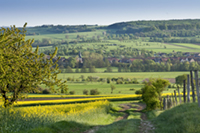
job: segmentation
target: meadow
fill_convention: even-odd
[[[68,81],[67,83],[68,87],[68,92],[70,91],[74,91],[75,93],[75,95],[83,95],[83,90],[85,89],[89,91],[92,89],[98,89],[101,95],[110,95],[111,93],[111,86],[109,85],[112,84],[116,87],[115,88],[112,94],[135,94],[135,92],[143,87],[143,85],[142,83],[144,79],[151,78],[160,78],[173,79],[179,75],[185,74],[189,74],[189,72],[128,72],[126,73],[62,73],[58,74],[58,78],[66,80],[68,77],[73,78],[76,80],[72,81]],[[101,78],[114,78],[123,77],[124,79],[129,78],[131,79],[136,78],[139,82],[139,84],[116,84],[115,80],[110,82],[112,83],[108,84],[107,82],[94,82],[83,81],[85,82],[79,81],[77,83],[76,78],[77,79],[81,80],[81,75],[82,75],[86,78],[89,76],[93,76]],[[164,91],[164,93],[171,92],[174,90],[172,89],[168,89]],[[44,85],[41,85],[42,88],[48,88]],[[56,85],[55,88],[57,88]]]

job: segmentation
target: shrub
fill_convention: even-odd
[[[79,79],[76,79],[76,82],[79,82]]]
[[[134,94],[142,94],[142,90],[138,90],[134,92],[136,93]]]
[[[135,77],[132,82],[134,84],[139,84],[139,83]]]
[[[71,81],[71,78],[69,77],[68,76],[67,81]]]
[[[42,92],[42,94],[50,94],[50,93],[49,89],[44,89]]]
[[[172,87],[171,83],[169,86],[168,84],[168,88],[172,88]]]
[[[107,78],[107,83],[110,83],[110,78]]]
[[[74,95],[75,93],[75,91],[70,91],[69,93],[70,95]]]
[[[131,89],[130,90],[130,91],[134,91],[136,89],[133,88]]]
[[[93,89],[91,90],[90,91],[90,95],[97,95],[101,93],[96,89]]]
[[[83,92],[83,94],[88,95],[88,90],[84,89]]]
[[[162,106],[161,104],[160,106],[160,101],[162,93],[165,88],[165,87],[169,85],[169,81],[164,79],[158,78],[160,79],[151,79],[147,82],[144,82],[145,86],[142,89],[142,99],[146,104],[147,105],[146,110],[155,110],[157,108],[161,108]]]
[[[125,84],[129,84],[129,82],[127,81],[125,81]]]
[[[117,84],[123,84],[123,81],[119,79],[118,79],[116,83]]]

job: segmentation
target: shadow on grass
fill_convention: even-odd
[[[86,124],[82,124],[72,121],[60,121],[58,122],[57,122],[53,124],[47,126],[34,128],[35,129],[29,129],[31,130],[20,132],[23,133],[81,133],[92,128],[93,127]]]
[[[100,127],[96,133],[136,133],[140,130],[138,128],[140,124],[140,119],[128,119],[130,120],[125,119],[123,120],[122,120],[112,123],[112,124],[101,127]]]

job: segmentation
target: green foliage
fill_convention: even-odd
[[[158,116],[156,118],[152,119],[153,123],[155,126],[155,133],[199,133],[200,131],[200,125],[199,127],[200,119],[200,108],[199,108],[197,103],[186,103],[175,107],[169,110],[167,110],[163,112]]]
[[[187,81],[187,75],[185,74],[181,75],[180,75],[175,78],[176,82],[176,84],[181,85],[182,87],[184,79],[186,83]]]
[[[70,91],[69,93],[70,95],[74,95],[75,93],[75,91]]]
[[[91,90],[90,91],[90,95],[99,95],[101,93],[97,90],[99,89],[93,89]]]
[[[27,24],[25,24],[21,31],[14,26],[6,29],[1,27],[0,32],[0,69],[0,93],[3,98],[4,102],[4,107],[7,107],[11,105],[19,99],[24,99],[25,95],[24,94],[36,91],[36,87],[41,84],[45,84],[53,92],[57,92],[63,89],[67,90],[66,81],[62,82],[61,83],[62,79],[58,79],[56,75],[60,73],[57,63],[60,57],[53,63],[52,59],[57,54],[57,47],[52,55],[50,53],[50,59],[44,59],[44,53],[38,54],[39,47],[36,48],[34,52],[32,52],[32,43],[35,41],[30,39],[25,41],[26,33],[25,28]],[[13,92],[9,99],[8,98],[8,92]],[[54,86],[59,86],[58,90],[54,90]]]
[[[135,90],[135,94],[142,94],[142,90],[141,89],[136,91]]]
[[[67,73],[73,73],[73,71],[71,67],[69,65],[66,70]]]
[[[119,78],[116,82],[116,84],[123,84],[123,81],[120,79]]]
[[[170,85],[169,84],[169,82],[170,81],[166,80],[160,78],[158,79],[151,79],[147,82],[144,82],[144,87],[142,89],[142,99],[146,104],[147,105],[146,109],[149,110],[153,110],[157,108],[161,107],[160,104],[161,95],[166,86]]]
[[[111,80],[110,78],[107,78],[107,82],[108,84],[112,81]]]
[[[111,89],[111,93],[113,93],[113,90],[117,88],[112,84],[110,84]]]
[[[42,92],[42,94],[50,94],[50,93],[49,89],[44,89]]]
[[[83,94],[88,95],[88,93],[89,91],[85,89],[83,90]]]

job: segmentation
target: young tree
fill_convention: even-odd
[[[111,88],[111,93],[113,93],[113,90],[117,88],[112,84],[110,84]]]
[[[149,110],[153,110],[160,107],[160,101],[162,93],[165,88],[165,87],[169,85],[169,81],[167,80],[165,80],[160,78],[158,79],[151,79],[147,82],[144,82],[144,87],[140,90],[142,90],[142,99],[146,104],[147,105],[146,109]]]
[[[52,59],[57,54],[57,47],[52,55],[50,53],[50,59],[44,59],[44,55],[42,52],[39,56],[38,51],[39,47],[38,46],[34,52],[32,52],[32,43],[35,41],[30,39],[25,41],[25,35],[26,31],[25,28],[27,24],[25,24],[22,30],[20,30],[14,26],[6,29],[1,27],[0,32],[0,69],[0,92],[4,102],[4,107],[7,107],[11,105],[19,99],[25,98],[25,93],[29,93],[34,91],[37,92],[37,86],[43,84],[49,87],[52,92],[58,92],[54,88],[55,84],[59,87],[58,91],[62,90],[62,92],[66,91],[67,89],[66,81],[62,82],[62,79],[57,79],[57,74],[61,73],[58,67],[57,62],[60,58],[60,57],[53,63]],[[8,93],[11,94],[9,97]]]
[[[176,84],[182,86],[183,85],[183,81],[186,80],[187,83],[187,75],[185,74],[182,75],[180,75],[175,78],[176,82]]]

